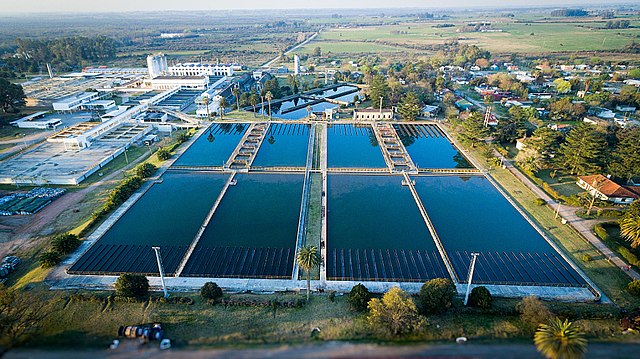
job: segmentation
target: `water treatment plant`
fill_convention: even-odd
[[[462,294],[467,283],[472,255],[478,253],[473,283],[488,286],[495,295],[510,296],[538,295],[542,297],[587,300],[601,297],[599,291],[587,277],[501,189],[467,157],[436,122],[319,121],[257,118],[255,122],[216,121],[204,128],[135,195],[126,202],[86,240],[78,254],[67,261],[67,275],[57,282],[60,287],[89,285],[111,280],[122,273],[139,273],[154,277],[160,275],[152,247],[159,246],[168,287],[195,289],[212,278],[222,286],[234,290],[269,291],[296,290],[304,285],[303,273],[295,261],[297,250],[310,243],[320,249],[322,263],[312,276],[314,289],[347,291],[356,283],[363,282],[372,290],[381,292],[396,284],[414,293],[429,278],[451,278]]]

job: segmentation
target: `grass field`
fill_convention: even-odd
[[[636,27],[627,29],[594,29],[605,25],[600,23],[587,26],[583,23],[559,22],[546,22],[518,23],[511,20],[497,19],[494,23],[494,28],[503,32],[457,32],[456,30],[471,20],[463,21],[457,19],[452,22],[455,27],[435,28],[436,22],[407,23],[388,25],[380,25],[349,28],[336,28],[324,31],[315,40],[299,51],[306,54],[319,45],[325,52],[346,53],[387,52],[402,51],[415,48],[419,52],[421,47],[457,40],[461,43],[479,46],[495,53],[524,53],[533,54],[555,52],[597,51],[618,51],[633,41],[638,41],[640,34],[640,28]],[[369,50],[367,43],[376,41],[375,47]]]

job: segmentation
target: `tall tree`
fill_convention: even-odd
[[[567,320],[554,319],[548,324],[541,324],[534,336],[534,342],[538,351],[548,359],[578,359],[583,357],[587,350],[587,341],[584,337],[584,334],[571,322]]]
[[[257,94],[253,93],[252,93],[249,98],[249,101],[253,109],[254,116],[255,118],[256,110],[256,106],[260,100]]]
[[[619,221],[621,232],[622,237],[631,242],[631,246],[634,248],[640,247],[640,200],[635,200],[628,208],[625,213],[623,217]]]
[[[235,96],[236,100],[236,107],[239,112],[240,109],[240,104],[239,95],[240,91],[238,86],[234,86],[232,89],[232,94]]]
[[[0,78],[0,107],[5,113],[11,110],[16,110],[17,108],[25,105],[25,95],[22,86],[18,84],[14,84],[5,79]]]
[[[311,272],[314,268],[318,266],[320,262],[320,256],[317,247],[313,246],[305,246],[299,250],[298,254],[296,258],[299,267],[306,271],[307,275],[307,301],[309,301],[310,295],[310,288]]]
[[[369,90],[369,96],[374,107],[379,108],[381,105],[382,100],[382,107],[387,106],[389,101],[389,87],[387,81],[383,75],[378,74],[373,77]]]
[[[226,109],[228,105],[227,101],[225,97],[221,97],[218,104],[219,108],[219,111],[220,119],[223,120],[223,117]]]
[[[640,177],[640,127],[631,127],[618,132],[618,143],[612,157],[613,157],[609,167],[611,174],[616,177],[622,178],[628,181],[636,177]]]
[[[462,120],[461,124],[462,130],[460,134],[462,140],[470,144],[472,148],[479,142],[485,138],[488,133],[487,129],[484,125],[484,121],[482,116],[479,112],[475,112],[463,120]]]
[[[265,98],[268,102],[268,107],[269,117],[271,120],[272,115],[271,106],[271,101],[273,98],[273,94],[269,91],[268,90],[265,94]]]
[[[403,98],[398,110],[398,111],[404,121],[415,121],[420,114],[421,110],[421,104],[418,98],[414,92],[407,92]]]
[[[543,168],[549,167],[558,152],[562,138],[562,136],[559,132],[545,126],[537,128],[533,133],[532,137],[528,139],[526,145],[536,152],[539,156],[540,163]]]
[[[566,137],[566,141],[560,147],[560,151],[562,159],[562,164],[573,174],[581,175],[590,173],[594,173],[600,170],[600,164],[602,161],[603,150],[606,146],[602,133],[590,124],[582,123],[573,128]]]

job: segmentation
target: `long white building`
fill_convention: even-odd
[[[172,66],[169,66],[168,71],[170,75],[177,76],[200,76],[204,75],[213,76],[233,76],[234,70],[234,65],[225,65],[201,63],[180,63]]]

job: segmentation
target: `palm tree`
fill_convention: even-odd
[[[269,117],[271,120],[271,100],[273,99],[273,95],[272,94],[270,91],[267,91],[265,95],[265,99],[268,101]]]
[[[317,247],[313,246],[305,246],[299,250],[296,259],[299,266],[301,268],[307,272],[307,301],[309,301],[310,295],[310,288],[311,270],[318,266],[320,262],[320,256]]]
[[[251,104],[253,109],[254,117],[256,116],[256,106],[259,100],[259,96],[254,93],[252,93],[249,98],[250,104]]]
[[[224,111],[228,104],[227,103],[226,98],[222,97],[221,97],[219,101],[219,109],[220,117],[221,121],[223,119]]]
[[[631,248],[637,248],[640,244],[640,217],[632,217],[628,218],[623,218],[620,222],[620,233],[627,241],[631,242]]]
[[[587,342],[582,332],[572,323],[567,320],[562,321],[556,318],[549,322],[549,324],[541,324],[537,330],[534,337],[534,342],[538,351],[548,359],[575,359],[582,358],[586,352]]]
[[[232,88],[232,94],[235,96],[236,100],[236,106],[238,111],[240,110],[239,93],[240,92],[237,83],[236,86]]]
[[[210,120],[210,113],[209,109],[210,99],[208,96],[204,96],[203,99],[203,104],[204,102],[207,118],[207,120]]]

